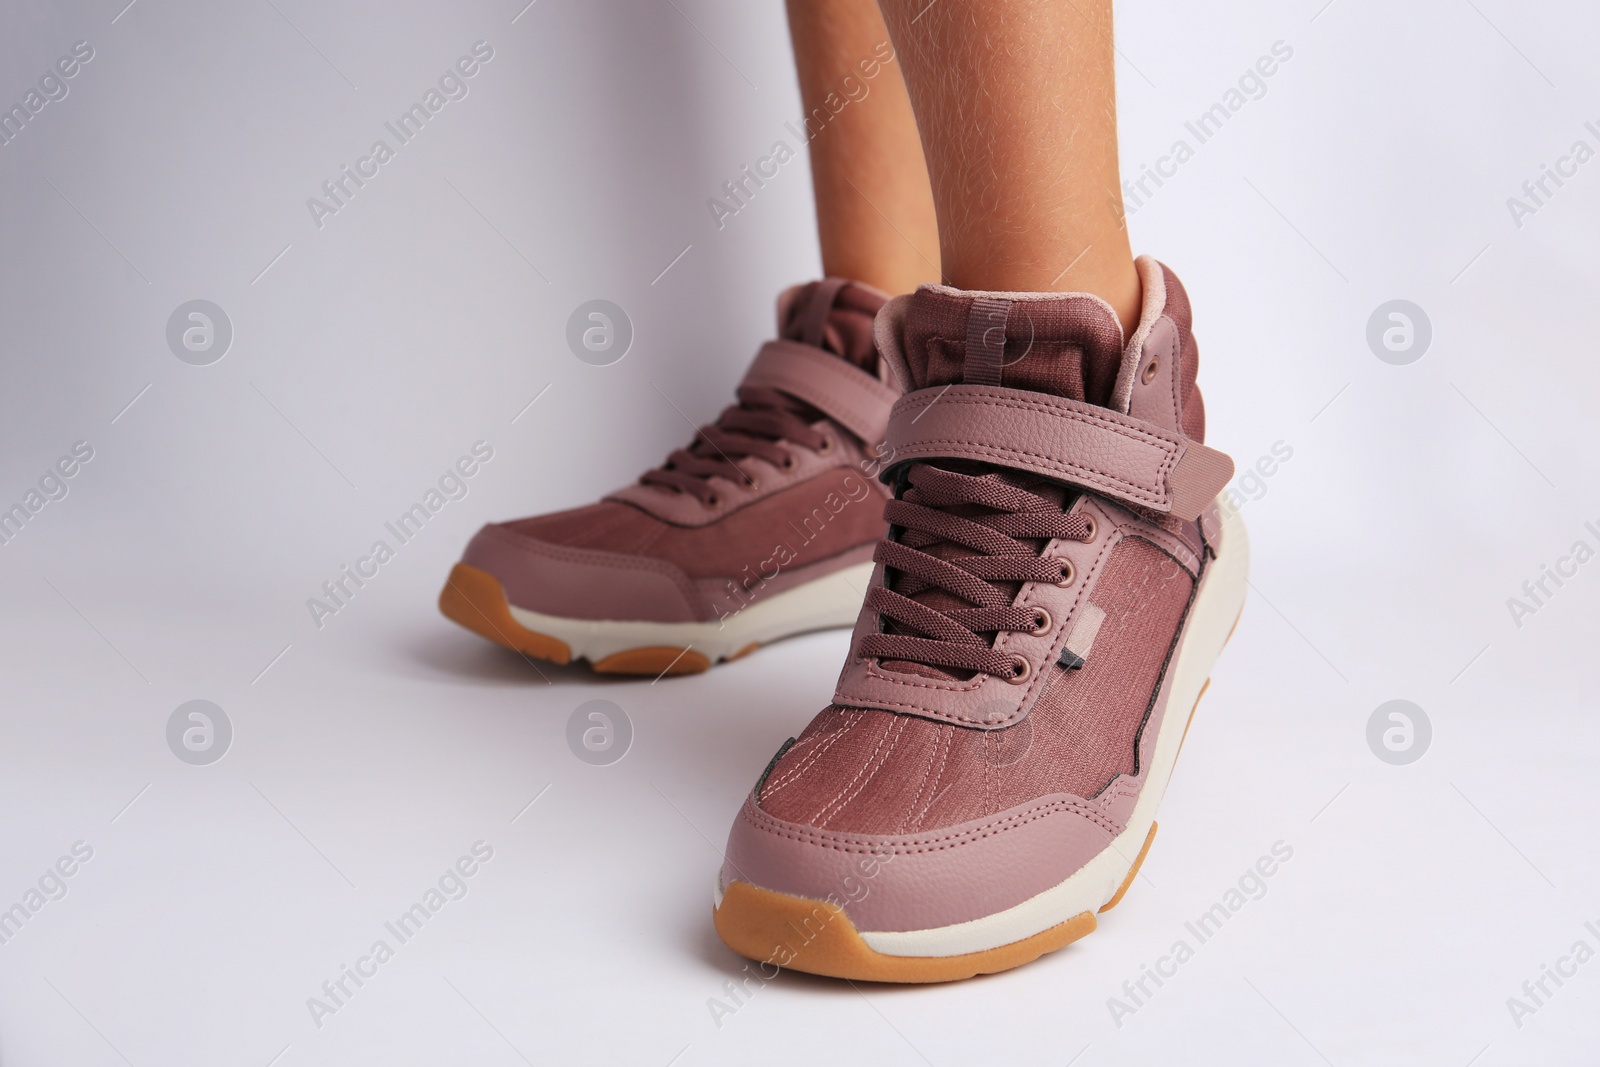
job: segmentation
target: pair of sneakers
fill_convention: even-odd
[[[763,346],[738,388],[737,403],[640,481],[587,507],[485,527],[472,540],[440,595],[443,613],[474,632],[528,655],[623,674],[695,673],[793,633],[854,623],[851,646],[831,703],[772,757],[736,816],[714,892],[714,925],[727,946],[761,964],[867,981],[938,982],[1015,967],[1083,936],[1126,892],[1156,833],[1155,813],[1197,702],[1243,605],[1248,549],[1243,527],[1217,496],[1233,473],[1229,457],[1206,446],[1189,300],[1174,273],[1142,256],[1143,315],[1129,338],[1109,305],[1093,295],[975,292],[930,285],[893,300],[863,284],[830,278],[787,291],[778,302],[779,337]]]

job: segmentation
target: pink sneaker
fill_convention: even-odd
[[[874,350],[871,324],[886,295],[861,283],[829,279],[787,290],[778,301],[780,339],[765,343],[738,388],[738,400],[688,446],[633,484],[587,507],[486,526],[473,538],[439,596],[443,614],[486,638],[531,656],[562,664],[585,658],[597,672],[691,674],[785,636],[854,622],[872,569],[872,547],[883,534],[884,489],[877,480],[880,443],[897,390],[886,382]]]
[[[909,391],[894,407],[887,435],[895,497],[885,512],[890,525],[832,704],[777,753],[735,819],[716,893],[714,925],[730,948],[760,962],[853,979],[904,982],[945,981],[1017,966],[1085,935],[1128,888],[1156,830],[1154,818],[1194,708],[1243,605],[1248,552],[1243,526],[1216,499],[1233,472],[1229,457],[1206,446],[1188,298],[1172,271],[1143,257],[1143,319],[1127,344],[1112,308],[1091,295],[965,292],[931,285],[889,302],[876,321],[879,350]]]

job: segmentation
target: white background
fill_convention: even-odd
[[[1597,161],[1517,228],[1505,202],[1600,120],[1597,17],[1588,5],[1475,0],[1120,5],[1118,69],[1125,166],[1151,162],[1279,39],[1294,57],[1131,221],[1137,247],[1171,263],[1193,296],[1211,441],[1246,467],[1281,441],[1294,452],[1243,510],[1256,546],[1251,600],[1196,719],[1142,878],[1093,936],[1019,971],[945,987],[895,990],[784,975],[716,1025],[708,1005],[742,966],[710,929],[711,884],[730,817],[771,753],[827,701],[847,640],[843,631],[792,640],[697,678],[623,683],[524,662],[446,623],[433,605],[446,570],[479,523],[587,502],[658,461],[718,408],[761,339],[778,289],[817,274],[807,171],[798,159],[719,231],[704,201],[780,139],[800,112],[780,5],[705,1],[326,4],[302,0],[80,0],[9,5],[0,20],[0,102],[11,103],[80,39],[96,56],[0,155],[0,504],[12,505],[79,439],[95,457],[1,552],[0,908],[11,906],[78,840],[94,855],[0,952],[0,1063],[42,1064],[640,1063],[1575,1064],[1600,1041],[1600,962],[1590,961],[1517,1027],[1506,1001],[1600,922],[1594,649],[1600,562],[1589,563],[1518,628],[1505,602],[1600,520],[1594,446]],[[320,230],[304,204],[479,39],[496,50],[469,88]],[[479,439],[496,458],[320,631],[305,603]],[[462,900],[451,903],[319,1029],[306,1003],[477,840],[495,849]],[[1294,850],[1267,888],[1119,1027],[1107,1004],[1279,840]],[[568,313],[597,296],[622,304],[637,331],[631,353],[608,369],[580,364],[563,340]],[[621,763],[585,766],[563,740],[572,709],[599,696],[627,710],[637,737]],[[194,297],[222,305],[236,336],[220,363],[190,367],[167,350],[167,316]],[[1368,315],[1394,297],[1415,301],[1432,320],[1432,347],[1409,367],[1380,363],[1364,340]],[[195,697],[223,706],[236,734],[220,763],[190,767],[166,747],[168,715]],[[1367,717],[1394,697],[1426,709],[1434,740],[1420,762],[1390,767],[1367,749]]]

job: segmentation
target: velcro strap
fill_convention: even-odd
[[[970,459],[1029,472],[1080,486],[1113,499],[1188,520],[1196,519],[1233,476],[1233,463],[1226,454],[1145,421],[1095,405],[1033,392],[994,386],[956,385],[909,392],[894,405],[885,441],[894,464],[929,458]]]
[[[793,341],[773,340],[764,344],[740,384],[776,389],[811,405],[864,441],[874,444],[882,439],[892,406],[898,391],[840,357],[819,348]]]

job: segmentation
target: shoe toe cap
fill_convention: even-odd
[[[467,546],[461,562],[486,572],[500,582],[509,603],[520,609],[563,618],[673,622],[700,621],[694,586],[680,569],[664,561],[649,557],[555,544],[518,529],[511,524],[489,524],[480,529]]]
[[[725,888],[737,881],[776,892],[838,904],[860,931],[912,931],[939,928],[989,916],[1017,905],[1063,881],[1108,846],[1118,829],[1079,797],[1051,796],[963,825],[913,834],[877,835],[839,833],[779,820],[763,811],[753,795],[747,799],[731,831],[720,884]]]

